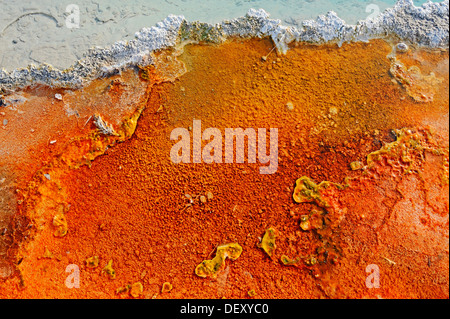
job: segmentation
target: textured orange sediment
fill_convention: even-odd
[[[146,101],[148,83],[141,80],[135,70],[129,70],[121,75],[95,81],[83,90],[77,91],[40,87],[28,88],[15,94],[24,97],[22,102],[2,109],[2,115],[8,119],[8,125],[1,130],[0,149],[2,155],[0,164],[2,177],[2,199],[0,206],[2,237],[0,237],[0,277],[7,277],[14,273],[14,265],[23,259],[16,251],[23,238],[29,238],[39,224],[38,229],[47,223],[45,211],[51,215],[50,225],[54,225],[60,234],[64,235],[66,231],[66,219],[63,214],[67,212],[64,189],[60,184],[58,178],[64,170],[76,168],[83,165],[88,165],[108,148],[132,135],[138,117]],[[110,136],[101,133],[95,123],[95,118],[102,118],[103,123],[115,132]],[[55,94],[61,94],[62,98],[55,99]],[[14,214],[17,209],[22,213]]]
[[[36,204],[42,192],[55,201],[33,226],[32,239],[23,240],[17,251],[16,274],[0,283],[2,297],[130,298],[300,298],[448,298],[448,99],[448,70],[441,66],[448,64],[448,52],[411,51],[396,57],[408,67],[416,65],[424,76],[433,72],[441,81],[433,87],[433,100],[425,103],[414,100],[404,86],[391,75],[390,45],[382,40],[355,44],[316,46],[300,44],[281,56],[272,53],[263,61],[273,47],[269,40],[234,40],[218,46],[187,45],[182,52],[159,53],[159,67],[140,70],[141,77],[147,80],[146,105],[133,136],[108,149],[88,166],[71,169],[62,165],[51,171],[58,185],[43,180],[41,190],[30,198],[25,196],[17,214],[36,220]],[[194,119],[201,120],[202,128],[214,127],[224,132],[226,128],[279,128],[279,169],[274,175],[260,175],[260,164],[173,164],[169,153],[175,142],[170,140],[171,130],[181,127],[192,129]],[[219,246],[235,242],[243,248],[239,258],[224,260],[215,276],[204,278],[196,275],[195,268],[205,260],[213,260]],[[300,177],[307,177],[311,185],[329,185],[314,189],[314,199],[305,203],[294,202],[294,189]],[[65,283],[67,265],[77,265],[80,270],[80,288],[69,289]],[[373,264],[380,268],[380,288],[370,289],[366,286],[366,267]],[[54,215],[63,214],[67,221],[67,235],[55,237]],[[274,233],[270,258],[260,244],[269,228]],[[393,129],[410,128],[402,134]],[[397,141],[398,135],[411,137]]]

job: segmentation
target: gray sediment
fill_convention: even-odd
[[[55,68],[48,64],[34,65],[8,72],[4,70],[0,70],[0,90],[6,91],[37,84],[76,89],[81,88],[93,79],[118,73],[127,68],[139,65],[148,65],[152,63],[150,52],[173,47],[185,40],[202,41],[220,43],[231,37],[249,38],[254,37],[270,37],[280,52],[285,53],[290,43],[297,42],[304,42],[316,44],[333,43],[341,44],[348,42],[368,41],[372,39],[397,39],[406,43],[420,47],[449,49],[449,0],[437,3],[429,2],[419,7],[415,7],[412,0],[399,0],[394,7],[386,10],[377,17],[357,22],[355,25],[348,25],[332,11],[313,20],[304,20],[298,28],[285,26],[278,20],[269,18],[269,14],[262,9],[250,9],[244,17],[222,22],[215,25],[198,22],[189,22],[182,16],[169,15],[165,20],[149,28],[144,28],[135,34],[135,39],[128,41],[120,41],[104,48],[95,48],[90,50],[70,68],[63,70]]]

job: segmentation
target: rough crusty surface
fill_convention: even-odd
[[[375,18],[360,21],[355,25],[348,25],[332,11],[313,20],[303,21],[300,28],[283,26],[280,20],[270,19],[269,14],[262,9],[250,9],[246,16],[214,25],[196,22],[187,22],[183,16],[169,15],[165,20],[150,28],[144,28],[135,34],[135,39],[128,41],[119,41],[108,47],[92,49],[86,53],[85,57],[66,70],[60,70],[48,64],[34,65],[8,72],[4,70],[0,71],[0,89],[9,90],[34,84],[43,84],[56,87],[79,88],[95,78],[117,73],[131,66],[152,64],[150,52],[174,46],[181,40],[191,40],[220,42],[230,37],[271,37],[280,52],[286,52],[289,43],[296,41],[320,44],[334,42],[341,44],[345,42],[362,41],[378,38],[395,38],[408,43],[433,48],[449,48],[449,0],[438,3],[429,2],[419,7],[415,7],[412,0],[399,0],[396,5]]]

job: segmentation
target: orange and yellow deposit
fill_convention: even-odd
[[[448,50],[410,48],[405,52],[390,54],[397,43],[377,40],[339,45],[294,43],[285,54],[278,54],[269,39],[231,39],[219,45],[190,44],[153,53],[153,66],[132,68],[112,76],[97,79],[81,90],[34,85],[12,93],[22,102],[13,107],[0,108],[2,118],[8,119],[0,128],[0,180],[0,298],[288,298],[449,298],[449,95]],[[172,130],[183,127],[192,135],[194,120],[201,120],[202,129],[253,128],[278,128],[278,166],[275,174],[260,174],[260,163],[173,163],[170,154],[176,142],[170,138]]]

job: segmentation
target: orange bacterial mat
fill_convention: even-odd
[[[5,298],[432,298],[449,298],[449,124],[449,97],[448,50],[413,49],[391,57],[393,44],[380,40],[339,46],[296,44],[284,55],[277,55],[268,39],[235,40],[219,45],[187,44],[182,48],[154,53],[155,66],[132,69],[112,77],[96,80],[80,91],[35,86],[16,93],[26,100],[21,104],[2,113],[9,122],[0,129],[1,162],[0,171],[0,231],[0,297]],[[189,152],[208,143],[194,139],[200,120],[202,132],[211,127],[224,137],[229,128],[267,129],[278,128],[276,173],[260,174],[261,162],[247,161],[251,154],[245,145],[245,162],[196,163],[188,152],[189,163],[174,163],[170,153],[177,141],[170,138],[176,128],[189,133]]]

